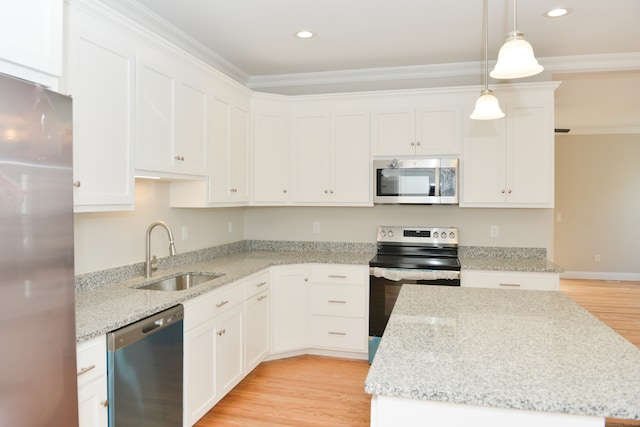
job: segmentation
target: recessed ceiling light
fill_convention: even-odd
[[[306,39],[314,37],[314,33],[310,31],[304,30],[296,33],[296,37]]]
[[[545,13],[545,16],[552,18],[562,17],[563,16],[569,13],[569,9],[563,8],[557,8],[550,10]]]

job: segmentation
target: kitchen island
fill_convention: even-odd
[[[366,380],[365,392],[372,394],[371,425],[376,427],[397,426],[540,426],[604,426],[606,417],[640,420],[640,350],[561,293],[540,291],[511,291],[475,288],[404,285],[397,301]]]

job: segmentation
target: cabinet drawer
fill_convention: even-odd
[[[269,288],[270,286],[270,273],[266,272],[258,275],[249,279],[245,282],[245,298],[249,298]]]
[[[311,314],[318,315],[356,317],[365,317],[365,294],[366,288],[362,286],[348,285],[333,285],[315,284],[311,286]]]
[[[244,286],[237,282],[226,286],[220,291],[216,291],[211,294],[207,294],[185,302],[183,304],[185,308],[184,329],[186,331],[191,329],[234,306],[243,302],[244,298]]]
[[[311,272],[311,279],[312,283],[336,283],[365,285],[368,281],[368,267],[366,268],[358,266],[344,267],[335,267],[321,268],[313,268]]]
[[[101,376],[106,374],[106,360],[107,356],[106,343],[106,336],[99,336],[89,341],[83,342],[77,346],[77,363],[78,385],[83,385]]]
[[[312,347],[319,347],[343,350],[360,351],[364,351],[366,347],[367,336],[366,319],[341,318],[335,317],[311,316],[310,329]]]
[[[555,291],[559,290],[559,275],[555,273],[538,273],[514,272],[477,271],[462,271],[461,276],[461,285],[465,287],[504,289],[536,290]]]

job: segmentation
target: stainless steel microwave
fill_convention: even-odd
[[[453,159],[419,158],[421,159],[383,160],[374,160],[373,165],[374,175],[374,203],[381,204],[458,204],[458,159]]]

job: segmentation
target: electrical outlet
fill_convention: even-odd
[[[496,225],[491,225],[490,228],[490,237],[498,237],[499,235],[499,227]]]
[[[562,222],[562,213],[558,212],[556,214],[556,222]]]
[[[230,220],[230,222],[228,222],[228,232],[231,233],[233,232],[233,224]]]
[[[183,225],[181,229],[181,236],[183,241],[188,239],[188,227],[185,225]]]
[[[594,262],[600,262],[601,260],[600,254],[595,254],[594,260],[596,261]]]
[[[313,222],[313,233],[320,233],[320,223],[318,222]]]

